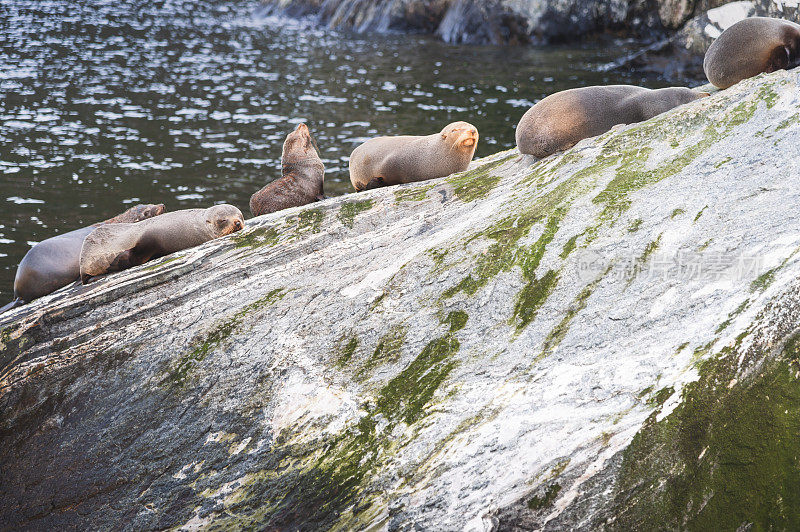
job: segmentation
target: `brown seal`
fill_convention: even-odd
[[[107,224],[132,223],[162,215],[165,211],[164,204],[154,205],[136,205],[121,214],[98,224],[68,232],[45,240],[34,245],[23,258],[17,269],[14,285],[14,295],[19,300],[28,302],[53,292],[79,279],[80,275],[79,261],[83,240],[96,228]]]
[[[352,152],[349,164],[351,182],[357,191],[361,191],[379,187],[427,180],[442,177],[466,170],[475,152],[479,137],[477,128],[466,122],[455,122],[446,126],[441,132],[426,136],[392,136],[373,138],[360,145]]]
[[[254,217],[293,207],[301,206],[324,199],[323,185],[324,177],[324,166],[316,150],[313,139],[306,125],[301,123],[285,140],[282,153],[282,177],[267,185],[250,197],[250,209]]]
[[[581,140],[599,135],[610,130],[614,125],[642,122],[682,104],[710,95],[681,87],[673,87],[653,90],[629,85],[613,85],[609,86],[593,86],[567,90],[550,95],[537,103],[523,115],[516,129],[516,141],[520,152],[542,158],[574,146]]]
[[[800,50],[800,25],[786,20],[763,17],[752,17],[740,21],[727,28],[711,45],[705,55],[703,67],[709,81],[718,88],[725,89],[743,80],[761,74],[792,67],[798,65],[798,54]]]
[[[96,228],[84,239],[80,255],[80,278],[85,283],[92,277],[116,271],[120,271],[175,252],[197,246],[207,241],[227,235],[240,230],[245,226],[241,211],[234,206],[222,204],[205,209],[191,209],[172,212],[157,217],[132,224],[125,223],[104,225]]]

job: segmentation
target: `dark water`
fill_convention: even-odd
[[[482,135],[476,155],[483,156],[514,145],[514,125],[532,103],[552,92],[580,85],[624,82],[663,87],[661,81],[628,73],[602,73],[599,67],[635,48],[635,44],[543,49],[451,46],[420,36],[379,36],[372,38],[321,31],[300,22],[260,18],[256,1],[221,0],[134,1],[130,0],[0,0],[0,303],[11,298],[15,266],[34,242],[116,215],[134,203],[164,203],[170,211],[227,202],[237,206],[248,216],[249,195],[277,176],[283,137],[301,121],[309,123],[326,165],[326,192],[331,196],[350,192],[346,163],[351,150],[368,137],[384,134],[431,134],[455,119],[475,123]]]

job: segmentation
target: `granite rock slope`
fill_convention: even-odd
[[[732,529],[748,524],[792,530],[799,512],[800,355],[797,338],[800,309],[800,91],[798,70],[760,76],[650,120],[583,141],[563,154],[536,161],[510,150],[480,161],[468,172],[429,182],[370,191],[250,220],[243,232],[92,283],[66,289],[0,316],[0,521],[11,528],[234,529],[294,528],[561,529],[702,528],[710,523]]]

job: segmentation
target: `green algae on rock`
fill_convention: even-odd
[[[349,228],[353,228],[355,217],[362,212],[367,211],[373,207],[374,202],[371,200],[357,201],[349,201],[344,203],[341,207],[338,216],[337,216],[343,225]]]

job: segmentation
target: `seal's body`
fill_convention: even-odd
[[[283,146],[282,159],[282,177],[267,185],[250,197],[250,208],[253,215],[257,216],[307,204],[324,199],[323,183],[324,179],[324,166],[315,148],[313,139],[306,125],[301,123],[293,132],[289,134]]]
[[[681,87],[673,87],[653,90],[629,85],[613,85],[609,86],[594,86],[567,90],[550,95],[537,103],[523,115],[516,129],[516,141],[520,152],[542,158],[572,147],[581,140],[599,135],[608,131],[616,125],[635,123],[647,120],[680,105],[709,95]]]
[[[442,177],[466,170],[475,152],[479,136],[476,128],[467,122],[456,122],[448,125],[441,132],[426,136],[402,136],[373,138],[360,145],[352,152],[349,164],[351,182],[357,191],[361,191],[379,187],[427,180]]]
[[[120,271],[175,252],[197,246],[207,241],[233,233],[245,227],[243,217],[239,209],[230,205],[217,205],[207,209],[188,209],[165,214],[158,217],[133,224],[114,224],[97,227],[84,239],[80,255],[80,278],[85,283],[92,277],[116,271]]]
[[[138,205],[115,217],[98,224],[68,232],[45,240],[34,245],[23,258],[17,269],[14,285],[14,294],[16,298],[28,302],[53,292],[79,279],[80,275],[79,265],[81,249],[84,239],[97,228],[108,224],[133,223],[163,214],[165,210],[164,205]]]
[[[705,56],[703,67],[709,81],[718,88],[725,89],[743,80],[760,74],[797,66],[800,49],[800,25],[786,20],[763,17],[752,17],[740,21],[727,28],[710,46]]]

